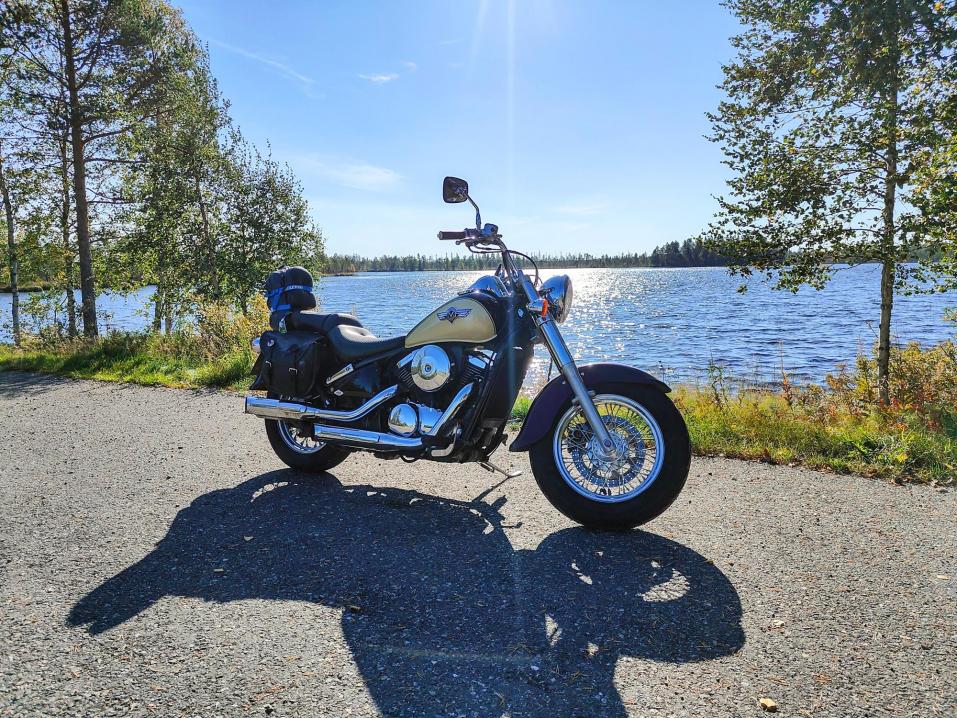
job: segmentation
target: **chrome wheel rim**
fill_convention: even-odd
[[[594,397],[595,406],[615,445],[615,453],[608,455],[601,451],[599,444],[579,407],[573,404],[561,418],[553,436],[553,454],[557,469],[569,486],[579,494],[591,500],[604,503],[617,503],[631,499],[648,489],[658,477],[662,469],[665,449],[662,432],[657,422],[647,409],[630,398],[618,395],[605,394]]]
[[[325,446],[325,442],[318,441],[312,437],[301,434],[299,430],[294,426],[290,426],[288,422],[279,419],[277,422],[280,436],[285,444],[292,450],[300,454],[313,454],[319,451]]]

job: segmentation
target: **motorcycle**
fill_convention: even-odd
[[[519,474],[497,466],[490,457],[505,440],[510,417],[537,344],[544,344],[558,372],[535,397],[509,451],[528,453],[534,479],[551,504],[568,518],[591,528],[619,530],[635,527],[657,517],[675,500],[686,482],[691,457],[689,434],[664,382],[637,368],[613,363],[576,364],[559,330],[572,308],[572,280],[565,274],[542,281],[533,258],[507,247],[497,225],[485,223],[464,179],[445,177],[442,196],[446,203],[470,203],[475,211],[475,228],[437,233],[476,254],[501,254],[501,265],[425,317],[407,335],[379,339],[352,315],[316,313],[311,276],[304,268],[285,268],[272,274],[266,284],[271,328],[252,343],[257,354],[252,389],[265,390],[267,396],[247,395],[244,411],[265,420],[266,435],[277,456],[291,468],[309,472],[327,472],[356,451],[368,451],[379,457],[461,463],[472,462],[510,478]],[[519,266],[522,259],[535,272],[531,277]]]

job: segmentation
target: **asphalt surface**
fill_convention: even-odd
[[[779,716],[957,716],[957,492],[741,462],[696,458],[686,491],[666,514],[638,532],[605,535],[581,530],[550,508],[527,473],[477,498],[501,480],[477,467],[353,458],[323,477],[311,478],[285,469],[271,452],[259,421],[242,414],[242,399],[235,395],[144,388],[0,373],[0,491],[0,715],[303,716],[689,716],[762,715],[761,698],[774,700]],[[504,454],[498,460],[529,470],[523,456]]]

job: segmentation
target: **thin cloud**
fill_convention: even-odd
[[[314,80],[310,77],[305,75],[284,63],[264,55],[233,45],[215,39],[207,38],[210,43],[224,49],[272,68],[288,78],[302,83],[307,86],[314,85]]]
[[[399,78],[399,73],[382,73],[380,74],[359,74],[358,77],[374,84],[385,84]]]
[[[402,178],[400,174],[390,169],[374,165],[365,161],[347,160],[339,160],[314,156],[305,156],[296,159],[295,164],[303,170],[335,184],[349,188],[370,191],[380,191],[389,189],[399,183]]]
[[[413,61],[405,61],[401,63],[405,68],[411,72],[416,72],[418,65]]]

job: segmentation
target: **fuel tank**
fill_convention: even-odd
[[[483,343],[492,340],[496,335],[495,324],[491,315],[484,305],[473,298],[459,297],[447,302],[430,314],[412,329],[406,337],[405,346],[409,348],[429,344],[452,342]]]

